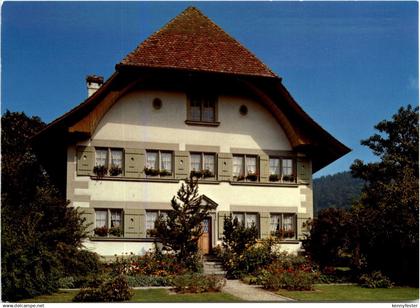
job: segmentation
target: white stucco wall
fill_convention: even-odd
[[[231,152],[231,148],[241,148],[255,150],[270,150],[291,151],[291,146],[282,128],[270,113],[257,102],[244,97],[220,96],[218,102],[218,119],[220,126],[216,127],[185,125],[187,113],[186,94],[179,92],[163,92],[142,90],[130,93],[121,98],[105,115],[99,124],[91,139],[79,144],[90,145],[92,141],[123,141],[177,144],[177,150],[185,150],[185,145],[216,146],[220,147],[220,152]],[[168,204],[180,187],[180,183],[160,182],[93,180],[85,176],[77,176],[75,171],[76,155],[74,147],[69,147],[68,156],[68,182],[87,182],[86,187],[70,189],[69,196],[78,195],[80,200],[74,200],[73,206],[90,207],[93,201],[133,202],[140,202],[144,204]],[[296,187],[250,186],[232,185],[226,182],[216,184],[200,184],[199,193],[207,196],[219,205],[217,211],[231,211],[231,206],[274,207],[296,207],[298,213],[307,213],[307,208],[302,205],[307,195],[301,193],[301,186]],[[110,256],[127,252],[143,253],[152,247],[150,243],[130,242],[96,242],[87,241],[86,246],[102,255]],[[162,99],[162,108],[158,110],[153,109],[152,102],[155,97]],[[301,246],[296,244],[285,245],[281,248],[295,252]],[[243,116],[238,112],[241,105],[248,106],[248,115]]]
[[[186,94],[179,92],[169,92],[147,91],[143,90],[130,93],[120,99],[102,119],[92,138],[98,140],[140,141],[145,142],[177,143],[181,145],[180,151],[183,145],[188,144],[220,146],[222,152],[230,152],[230,148],[270,149],[275,150],[291,150],[290,144],[283,130],[271,114],[257,102],[245,98],[228,96],[220,96],[218,102],[218,119],[221,125],[217,127],[209,127],[191,126],[184,123],[187,115]],[[153,109],[152,102],[155,97],[162,99],[162,107],[159,111]],[[248,107],[248,115],[244,116],[240,115],[239,108],[243,103]]]

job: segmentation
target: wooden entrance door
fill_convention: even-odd
[[[202,227],[203,233],[201,237],[199,238],[198,243],[199,250],[204,254],[209,254],[211,249],[211,218],[205,218],[202,223]]]

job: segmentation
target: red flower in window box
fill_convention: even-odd
[[[98,227],[94,229],[94,234],[98,236],[107,236],[108,234],[108,228],[105,226],[101,227]]]

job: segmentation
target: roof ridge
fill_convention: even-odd
[[[217,24],[210,18],[204,14],[198,9],[192,6],[190,6],[185,10],[181,13],[181,14],[188,10],[189,8],[193,9],[197,12],[203,17],[209,21],[211,25],[220,31],[233,41],[236,44],[240,47],[244,49],[247,53],[263,64],[267,70],[273,74],[274,76],[279,77],[262,61],[252,52],[241,43],[222,28]]]

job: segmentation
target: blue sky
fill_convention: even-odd
[[[316,177],[347,170],[355,158],[371,161],[376,159],[368,149],[360,145],[360,140],[365,139],[374,133],[373,125],[384,119],[388,119],[404,104],[418,105],[419,92],[418,83],[418,3],[412,2],[164,2],[5,2],[2,8],[2,55],[1,110],[22,111],[29,115],[36,115],[46,122],[50,122],[84,100],[86,96],[85,76],[89,74],[103,75],[106,79],[113,73],[115,65],[141,42],[188,6],[194,5],[249,49],[283,79],[284,84],[304,110],[324,128],[346,145],[353,149],[351,153],[315,174]]]

